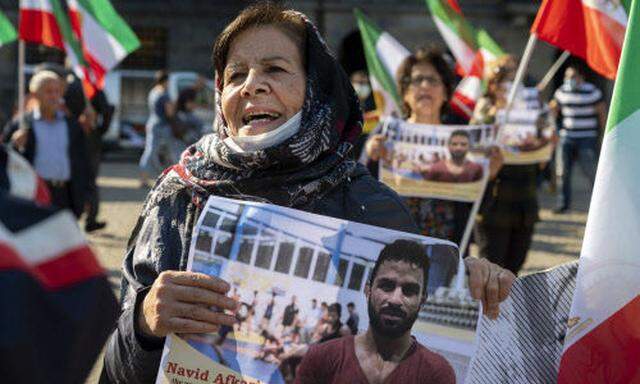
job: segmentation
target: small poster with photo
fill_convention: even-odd
[[[497,142],[500,146],[503,152],[505,164],[512,165],[521,165],[541,163],[550,161],[553,151],[553,141],[554,127],[549,118],[549,109],[536,108],[524,108],[520,109],[512,109],[507,116],[505,111],[500,111],[496,117],[496,122],[498,126]]]
[[[156,383],[293,383],[297,369],[309,348],[332,339],[356,337],[371,328],[382,333],[398,329],[410,331],[416,342],[444,358],[454,370],[457,382],[464,382],[469,364],[475,352],[475,335],[480,313],[479,304],[470,298],[464,268],[456,244],[446,241],[323,216],[269,204],[210,197],[194,229],[187,269],[222,278],[232,286],[229,295],[241,304],[234,312],[237,323],[232,327],[222,326],[216,333],[169,335],[166,339]],[[403,262],[412,268],[407,277],[415,286],[416,304],[402,308],[367,299],[393,279],[393,266]],[[397,247],[412,247],[415,262],[402,261],[408,256]],[[402,282],[402,295],[411,284]]]
[[[413,124],[398,119],[390,118],[385,122],[386,126],[383,133],[387,136],[385,156],[381,157],[379,175],[380,181],[389,186],[402,196],[426,198],[466,202],[475,202],[482,198],[489,174],[488,169],[489,165],[488,154],[489,149],[494,142],[495,127],[487,125],[468,126],[456,125],[433,125]]]

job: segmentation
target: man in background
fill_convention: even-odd
[[[35,106],[24,118],[24,127],[20,126],[19,119],[9,124],[3,132],[2,141],[10,144],[33,165],[36,172],[45,182],[50,191],[52,204],[57,207],[70,209],[78,218],[84,210],[88,186],[88,162],[84,132],[77,122],[64,114],[62,102],[65,88],[62,78],[54,72],[45,70],[37,73],[30,79],[29,90],[35,97]]]
[[[580,67],[576,65],[570,65],[565,72],[563,85],[557,89],[550,104],[551,110],[559,124],[559,134],[560,138],[556,154],[556,174],[558,182],[558,189],[556,213],[564,213],[570,208],[571,200],[571,177],[574,161],[577,160],[583,172],[593,187],[596,171],[598,155],[598,138],[600,130],[606,123],[606,107],[603,101],[602,92],[594,85],[586,81]]]

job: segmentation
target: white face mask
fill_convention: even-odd
[[[371,87],[367,84],[361,84],[357,83],[353,85],[353,87],[359,99],[363,100],[368,98],[371,93]]]
[[[224,141],[231,149],[238,153],[249,152],[253,152],[277,145],[283,142],[297,133],[300,127],[301,119],[301,110],[293,116],[279,127],[271,131],[261,134],[250,136],[229,136]]]

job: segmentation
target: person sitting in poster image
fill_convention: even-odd
[[[464,130],[457,130],[452,132],[448,140],[448,150],[450,157],[439,160],[425,169],[417,169],[426,180],[454,183],[461,183],[474,182],[482,179],[483,173],[482,165],[471,161],[467,157],[470,146],[470,140],[469,133]]]
[[[455,374],[453,369],[444,357],[419,344],[411,334],[411,329],[418,317],[419,312],[427,298],[427,285],[429,262],[424,246],[412,240],[400,239],[384,247],[381,251],[365,288],[369,318],[369,327],[366,332],[359,335],[344,337],[312,346],[299,365],[295,384],[382,383],[386,382],[405,383],[455,384]]]
[[[162,174],[149,194],[133,232],[123,261],[122,310],[117,326],[106,347],[102,383],[151,383],[156,379],[166,335],[170,334],[218,332],[220,325],[233,326],[236,317],[220,310],[234,310],[239,303],[229,297],[230,283],[210,275],[186,271],[193,230],[203,206],[211,195],[254,201],[261,201],[327,216],[412,233],[419,231],[398,195],[375,179],[349,156],[354,141],[360,133],[362,118],[355,93],[347,76],[308,17],[274,2],[260,2],[245,9],[218,36],[213,53],[219,98],[214,130],[184,152],[179,162]],[[515,277],[485,260],[466,258],[465,263],[469,271],[473,297],[482,301],[490,316],[497,317],[500,303],[505,297],[498,292],[508,291]]]

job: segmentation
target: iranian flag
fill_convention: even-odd
[[[454,91],[450,104],[452,111],[458,115],[468,119],[472,117],[476,102],[481,98],[484,92],[483,77],[483,58],[481,52],[478,51],[474,60],[474,64],[469,74],[462,79]]]
[[[10,22],[4,14],[0,11],[0,47],[16,40],[17,36],[16,31]]]
[[[602,75],[610,79],[615,79],[626,29],[629,9],[631,0],[604,1],[600,0],[545,0],[542,4],[532,27],[531,32],[536,34],[538,38],[567,51],[586,60],[590,67]]]
[[[464,75],[468,75],[472,69],[477,49],[476,38],[476,34],[473,28],[462,15],[456,2],[452,2],[445,0],[426,0],[426,3],[432,15],[434,21],[444,40],[454,56]]]
[[[360,10],[356,9],[354,11],[362,38],[369,75],[369,79],[373,90],[376,106],[382,116],[388,116],[395,112],[400,112],[400,99],[396,86],[395,77],[397,70],[405,58],[410,55],[410,52],[388,33],[379,28],[367,17]]]
[[[32,43],[39,44],[65,51],[75,74],[82,80],[84,90],[87,97],[91,98],[95,93],[95,87],[91,80],[89,67],[83,56],[80,44],[72,32],[71,26],[59,0],[20,0],[20,13],[19,36],[21,40]]]
[[[580,264],[558,380],[559,384],[578,383],[640,383],[640,252],[638,238],[640,231],[640,114],[640,71],[636,68],[640,60],[640,0],[634,0],[628,26],[602,148],[580,260]]]
[[[450,104],[453,112],[467,119],[471,118],[477,101],[481,98],[485,90],[484,80],[487,79],[489,64],[505,54],[505,53],[486,31],[481,29],[476,34],[476,39],[478,47],[471,70],[460,82],[454,91]]]
[[[72,28],[82,47],[84,58],[91,68],[92,81],[98,88],[102,89],[104,85],[104,77],[107,72],[115,67],[130,53],[140,46],[139,40],[127,24],[118,14],[108,0],[68,0],[69,12]]]
[[[490,67],[490,64],[499,58],[507,54],[489,34],[486,30],[480,29],[476,34],[476,39],[478,47],[478,51],[481,55],[483,72],[483,79],[486,79],[488,75],[487,71]]]

